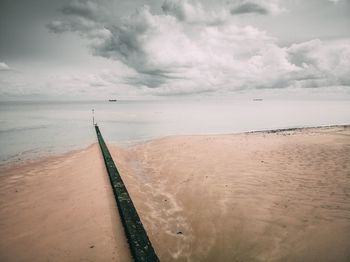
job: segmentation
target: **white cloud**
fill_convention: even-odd
[[[0,62],[0,74],[1,72],[5,73],[5,72],[13,74],[11,73],[20,73],[20,71],[9,66],[5,63],[4,62]]]
[[[294,44],[287,50],[290,61],[301,68],[299,76],[300,79],[296,79],[298,85],[301,85],[307,87],[313,87],[335,85],[341,85],[350,86],[350,42],[334,43],[324,43],[317,39],[299,44]]]
[[[156,15],[146,6],[140,8],[132,15],[124,18],[120,23],[103,22],[98,16],[99,12],[96,6],[90,4],[90,8],[83,7],[82,3],[91,3],[87,1],[81,1],[70,11],[65,11],[66,18],[65,22],[53,22],[48,26],[53,32],[72,31],[77,32],[89,40],[94,54],[121,62],[130,69],[130,74],[117,76],[123,84],[159,95],[211,92],[252,88],[314,87],[335,85],[350,85],[349,76],[350,44],[326,44],[318,40],[293,45],[289,47],[279,47],[273,37],[268,36],[265,32],[250,26],[238,26],[228,17],[224,15],[225,11],[207,12],[200,3],[195,1],[182,0],[177,2],[166,0],[162,6],[164,13]],[[265,9],[261,13],[277,13],[281,11],[277,1],[240,1],[240,3],[254,3]],[[241,9],[241,13],[246,11],[261,12],[256,7],[252,9]]]
[[[0,71],[10,71],[11,69],[10,68],[6,63],[0,62]]]

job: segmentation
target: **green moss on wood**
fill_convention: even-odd
[[[98,126],[95,124],[95,129],[106,167],[110,180],[121,218],[131,251],[133,257],[136,262],[142,262],[146,261],[148,262],[159,261],[159,260],[153,248],[132,201],[128,192],[116,167],[102,136]]]

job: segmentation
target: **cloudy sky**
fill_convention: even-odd
[[[298,93],[305,95],[318,94],[326,98],[331,96],[350,97],[350,0],[151,0],[147,1],[135,0],[0,0],[0,99],[52,99],[56,98],[85,99],[162,97],[187,96],[223,96],[247,93],[275,94],[282,93],[286,95]]]

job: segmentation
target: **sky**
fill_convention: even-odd
[[[23,99],[106,99],[110,98],[131,99],[206,96],[236,96],[244,94],[251,96],[318,97],[322,99],[350,97],[350,0],[180,0],[123,0],[0,0],[0,100]]]

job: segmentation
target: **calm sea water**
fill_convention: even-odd
[[[97,141],[92,124],[92,109],[95,109],[95,117],[107,143],[114,143],[123,145],[137,141],[171,135],[212,134],[237,133],[247,131],[310,126],[345,124],[350,124],[350,101],[257,101],[216,100],[172,101],[136,101],[98,102],[0,102],[0,164],[56,153],[61,153],[74,149],[82,148]]]

